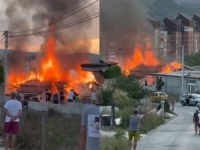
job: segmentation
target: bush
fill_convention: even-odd
[[[109,88],[102,89],[104,88],[101,89],[100,96],[100,104],[103,106],[109,105],[109,104],[113,103],[113,99],[112,98],[113,94],[113,90],[112,89],[108,87]]]
[[[118,66],[114,66],[107,68],[104,73],[105,74],[105,78],[108,79],[115,78],[121,75],[121,68]]]
[[[100,150],[127,150],[128,148],[128,140],[124,138],[107,137],[106,137],[100,137]]]
[[[78,148],[79,133],[81,118],[81,116],[74,115],[71,117],[64,116],[58,111],[60,110],[53,110],[53,108],[49,108],[50,112],[48,117],[47,113],[43,119],[42,118],[43,114],[42,112],[38,112],[27,110],[23,110],[23,114],[20,126],[21,131],[19,135],[16,140],[17,146],[16,144],[17,149],[24,150],[40,150],[43,143],[42,142],[42,137],[44,137],[45,143],[44,145],[45,149],[50,150],[61,149],[70,150],[74,150]],[[41,127],[43,127],[42,120],[44,121],[44,128]]]
[[[112,85],[113,88],[116,89],[117,89],[127,92],[128,97],[135,99],[140,99],[144,97],[145,93],[143,91],[141,86],[140,85],[139,81],[135,78],[131,76],[125,77],[127,76],[121,75],[123,76],[118,77],[114,83]]]
[[[164,118],[156,115],[150,114],[148,115],[143,118],[142,118],[140,126],[140,131],[141,133],[145,133],[145,134],[154,129],[160,125],[162,125],[164,122]]]

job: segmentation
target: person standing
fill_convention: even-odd
[[[53,96],[53,100],[55,104],[58,104],[59,96],[57,91],[56,91]]]
[[[198,109],[198,113],[199,111],[198,116],[198,122],[199,134],[200,136],[200,109]]]
[[[82,115],[82,119],[80,132],[79,145],[79,149],[77,150],[99,150],[100,142],[100,135],[99,130],[100,126],[99,117],[100,113],[99,112],[99,93],[97,98],[96,96],[95,105],[91,105],[86,107],[83,111]]]
[[[51,94],[47,88],[46,90],[46,102],[50,102],[51,100]]]
[[[130,116],[130,120],[129,133],[129,150],[133,149],[132,148],[132,140],[134,137],[134,150],[136,150],[137,145],[137,141],[138,142],[140,138],[139,127],[140,121],[140,117],[138,111],[139,110],[134,110],[133,115]]]
[[[65,96],[63,90],[61,90],[60,93],[60,100],[61,104],[65,104],[64,103]]]
[[[171,95],[169,95],[169,99],[171,104],[171,108],[173,112],[174,110],[175,102],[175,98]]]
[[[75,95],[73,91],[73,89],[71,89],[68,94],[68,102],[73,102],[74,97]]]
[[[9,138],[10,134],[12,135],[11,144],[11,150],[14,150],[14,148],[16,136],[18,134],[19,130],[19,117],[21,116],[22,112],[22,103],[17,100],[16,99],[17,93],[13,91],[12,93],[11,91],[10,97],[11,99],[6,102],[3,108],[3,110],[6,115],[4,126],[3,130],[5,135],[5,149],[8,150],[9,144]]]
[[[95,104],[96,94],[95,90],[92,90],[91,95],[91,103],[94,104]]]
[[[188,93],[186,95],[185,101],[186,99],[186,105],[189,106],[189,101],[190,101]]]
[[[197,107],[196,110],[193,116],[193,121],[195,130],[195,134],[197,134],[197,130],[199,122],[199,116],[198,118],[199,110]],[[199,131],[200,133],[200,130]]]

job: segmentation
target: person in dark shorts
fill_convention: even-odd
[[[132,140],[134,137],[134,150],[136,150],[137,144],[137,143],[140,139],[140,135],[139,130],[140,119],[139,115],[138,110],[134,110],[133,115],[130,116],[130,120],[129,133],[129,150],[133,149],[132,148]]]
[[[91,105],[86,107],[83,111],[82,116],[81,126],[80,133],[79,149],[77,150],[100,150],[100,135],[99,130],[100,126],[99,117],[100,113],[99,112],[99,98],[96,98],[95,105]]]
[[[58,104],[59,96],[57,91],[56,91],[53,96],[53,100],[55,104]]]
[[[3,108],[3,110],[6,115],[5,122],[3,130],[5,135],[5,149],[8,150],[9,144],[9,137],[10,133],[12,135],[11,144],[11,150],[14,150],[16,134],[17,135],[19,131],[19,117],[21,116],[22,112],[22,103],[17,100],[16,99],[17,93],[13,91],[12,93],[11,91],[10,97],[11,99],[6,102]]]
[[[196,110],[193,116],[193,121],[195,130],[195,134],[197,134],[197,130],[199,121],[198,115],[199,113],[199,109],[197,107]]]
[[[188,93],[186,95],[185,102],[186,100],[186,105],[189,106],[189,103],[190,99]]]
[[[64,94],[63,90],[61,90],[60,93],[60,103],[63,104],[64,104],[65,95]]]
[[[47,88],[46,90],[46,102],[50,102],[51,100],[51,94]]]

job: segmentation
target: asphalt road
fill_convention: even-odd
[[[138,145],[137,150],[200,150],[200,146],[199,141],[200,143],[200,137],[199,135],[195,135],[194,126],[192,120],[193,114],[195,110],[195,106],[181,106],[178,102],[175,107],[175,112],[179,115],[172,120],[171,120],[166,124],[162,125],[153,131],[145,138],[139,141]]]

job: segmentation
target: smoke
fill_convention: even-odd
[[[6,9],[5,13],[9,22],[8,27],[8,31],[15,32],[21,31],[28,30],[40,27],[53,22],[59,18],[64,16],[71,11],[84,3],[83,0],[37,0],[26,1],[28,0],[13,0],[7,1],[5,0],[6,4]],[[53,36],[56,44],[55,47],[56,51],[74,52],[74,53],[79,52],[87,52],[91,44],[86,30],[90,28],[91,21],[87,21],[87,22],[73,26],[72,27],[53,32]],[[16,50],[13,54],[10,55],[8,60],[11,68],[21,68],[21,60],[24,60],[24,55],[15,55],[19,52],[16,51],[26,51],[25,45],[27,45],[26,41],[30,37],[22,37],[18,38],[11,38],[9,41],[9,45],[11,45],[12,49]],[[91,15],[86,10],[82,10],[81,12],[76,14],[53,25],[53,28],[72,22]],[[45,42],[48,35],[37,35],[43,37]],[[42,29],[44,30],[50,27],[46,27]],[[19,34],[28,34],[26,32]],[[41,46],[41,50],[43,50],[43,46]],[[15,60],[15,63],[12,62]]]
[[[121,48],[125,51],[132,51],[134,46],[136,42],[138,42],[149,34],[151,33],[151,29],[150,25],[149,25],[147,8],[138,0],[101,0],[100,2],[101,22],[100,20],[101,26],[101,35],[108,34],[109,38],[111,39],[117,43],[117,49]]]

